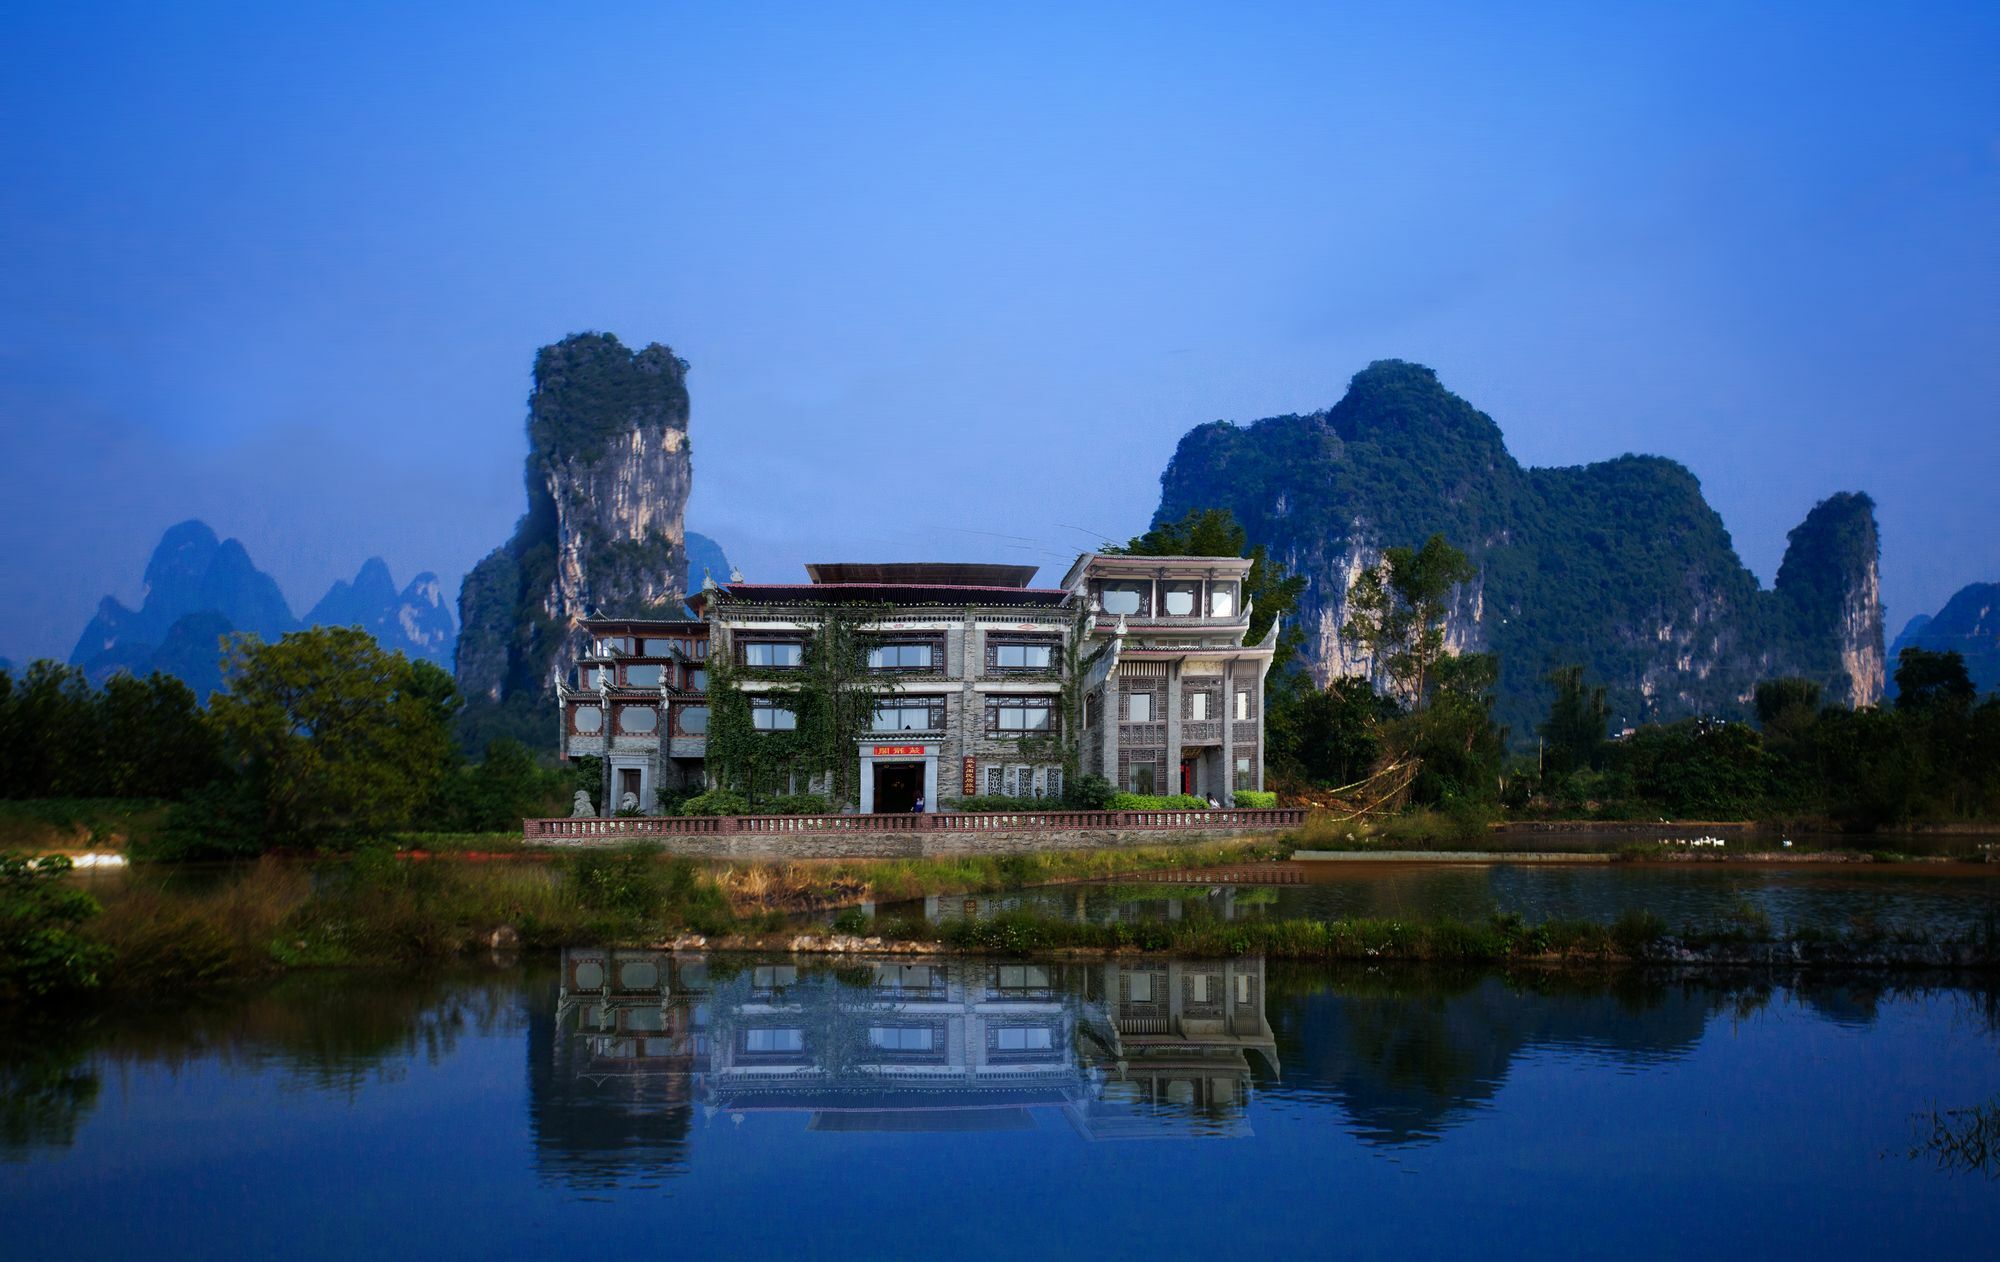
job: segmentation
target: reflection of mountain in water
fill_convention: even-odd
[[[1433,1140],[1491,1100],[1520,1054],[1545,1049],[1596,1055],[1626,1064],[1644,1064],[1686,1054],[1699,1040],[1711,1014],[1731,999],[1729,991],[1629,984],[1619,989],[1524,991],[1493,975],[1476,975],[1455,984],[1430,974],[1362,972],[1346,975],[1298,974],[1301,988],[1286,995],[1274,1024],[1289,1071],[1283,1092],[1336,1098],[1366,1143],[1399,1144]]]

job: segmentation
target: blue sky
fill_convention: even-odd
[[[1197,423],[1327,407],[1371,358],[1414,358],[1495,418],[1524,463],[1569,465],[1640,450],[1679,458],[1699,475],[1748,563],[1769,582],[1790,529],[1828,492],[1862,488],[1879,500],[1891,630],[1969,581],[2000,579],[2000,74],[2000,5],[1399,5],[1036,7],[874,6],[67,6],[0,15],[0,528],[0,656],[64,655],[102,593],[136,599],[143,561],[165,526],[192,515],[241,538],[301,610],[371,554],[456,581],[520,513],[526,376],[536,346],[584,328],[669,344],[691,361],[696,488],[689,518],[753,577],[791,577],[808,558],[950,556],[1059,564],[1091,539],[1143,528],[1177,437]]]

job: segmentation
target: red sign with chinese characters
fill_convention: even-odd
[[[877,745],[872,748],[872,756],[922,756],[927,752],[925,747],[921,745]]]
[[[966,796],[976,795],[977,787],[976,759],[971,756],[965,756],[963,760],[962,793]]]

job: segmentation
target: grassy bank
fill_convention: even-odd
[[[1872,936],[1778,938],[1762,918],[1746,913],[1714,929],[1674,935],[1653,916],[1632,916],[1613,924],[1519,919],[1184,920],[1099,926],[1017,912],[979,921],[865,915],[858,904],[891,905],[899,901],[1281,859],[1291,851],[1289,839],[1004,856],[715,864],[665,856],[648,849],[567,853],[532,862],[419,861],[385,847],[318,863],[270,857],[231,870],[141,866],[128,881],[105,888],[100,909],[80,890],[51,902],[64,883],[20,866],[0,897],[0,958],[0,1002],[76,988],[152,994],[260,980],[291,971],[335,968],[404,969],[498,948],[548,949],[580,944],[648,945],[698,937],[713,949],[792,949],[797,913],[835,909],[839,944],[822,938],[802,949],[854,950],[858,939],[880,939],[868,949],[921,948],[1017,954],[1135,950],[1201,956],[1258,954],[1287,959],[1463,962],[1644,960],[1666,949],[1708,951],[1724,946],[1810,950],[1815,961],[1866,960],[1886,949],[1947,948],[1975,962],[1993,960],[1990,942]],[[68,972],[41,986],[17,962],[31,955]]]
[[[97,851],[122,851],[134,841],[153,835],[165,820],[168,804],[144,799],[105,799],[51,798],[20,800],[0,800],[0,851],[22,851],[32,853]]]
[[[408,968],[494,947],[552,948],[580,943],[653,943],[684,934],[752,936],[780,932],[793,912],[855,903],[1006,889],[1018,886],[1273,857],[1283,852],[1269,842],[960,859],[707,864],[640,849],[565,854],[546,862],[416,862],[385,847],[315,864],[270,856],[237,869],[201,874],[164,867],[140,873],[103,896],[101,908],[78,915],[70,903],[59,921],[47,900],[60,878],[40,880],[22,871],[0,900],[0,937],[32,945],[54,981],[45,984],[0,960],[0,1000],[67,988],[154,992],[255,980],[298,968]],[[48,936],[58,930],[74,951]]]
[[[1260,956],[1287,960],[1491,964],[1521,963],[1666,964],[1789,964],[1801,966],[1938,966],[1991,968],[2000,965],[2000,952],[1990,937],[1868,932],[1778,934],[1756,917],[1715,926],[1674,930],[1652,912],[1633,912],[1610,924],[1560,918],[1532,923],[1515,914],[1496,914],[1483,920],[1360,918],[1329,920],[1208,920],[1099,924],[1076,923],[1026,912],[1009,912],[986,920],[866,920],[849,915],[839,925],[852,940],[926,944],[943,951],[1019,955],[1137,951],[1188,957]]]

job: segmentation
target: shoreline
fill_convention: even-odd
[[[1530,966],[1542,969],[1674,969],[1694,972],[1767,968],[1817,971],[1888,970],[1941,970],[1978,973],[2000,972],[2000,956],[1985,946],[1961,943],[1893,943],[1847,944],[1799,939],[1704,944],[1669,936],[1635,952],[1546,952],[1470,958],[1369,951],[1360,954],[1291,952],[1268,948],[1243,954],[1300,963],[1355,963],[1496,968]],[[1014,950],[1002,947],[953,945],[933,940],[835,934],[726,935],[715,939],[688,933],[663,941],[607,944],[613,949],[659,950],[677,954],[770,956],[787,955],[815,958],[900,958],[915,955],[973,958],[991,957],[1060,960],[1098,960],[1114,958],[1241,958],[1237,955],[1191,951],[1179,946],[1151,947],[1140,945],[1048,947]]]

